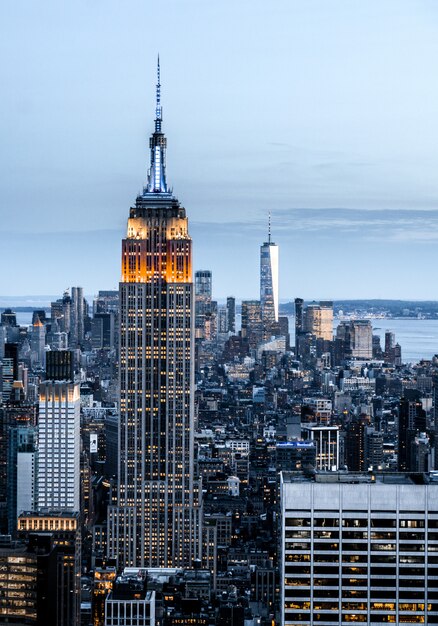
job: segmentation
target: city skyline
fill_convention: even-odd
[[[144,104],[151,98],[152,59],[159,50],[164,61],[169,130],[174,138],[169,181],[193,209],[194,269],[212,269],[214,297],[255,297],[258,291],[258,248],[264,239],[267,213],[272,212],[273,236],[281,248],[280,299],[306,298],[389,297],[429,298],[438,232],[437,144],[436,97],[432,80],[436,47],[436,5],[431,1],[371,3],[353,8],[347,1],[277,2],[268,10],[259,2],[213,7],[190,0],[183,9],[173,0],[154,8],[156,23],[166,22],[168,36],[164,41],[159,28],[145,41],[135,34],[149,16],[142,3],[134,1],[127,12],[111,1],[60,8],[50,0],[37,9],[29,2],[26,15],[10,4],[4,11],[2,39],[8,61],[2,69],[6,97],[2,100],[3,174],[0,192],[3,198],[1,248],[3,265],[17,251],[13,274],[4,276],[2,296],[40,292],[21,280],[18,294],[16,280],[45,249],[31,286],[53,284],[52,292],[60,292],[69,284],[83,284],[86,294],[117,285],[120,271],[115,261],[123,226],[123,208],[145,180],[144,157],[147,150],[147,116]],[[237,241],[246,262],[236,276],[231,256]],[[297,257],[306,259],[299,277],[288,271]],[[216,44],[226,29],[232,40],[217,53]],[[181,32],[190,25],[192,34],[181,52]],[[375,280],[383,268],[391,280]],[[23,36],[29,44],[16,47]],[[205,233],[215,231],[205,244]],[[56,256],[56,267],[46,261]]]

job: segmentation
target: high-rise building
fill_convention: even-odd
[[[99,290],[98,295],[94,303],[94,314],[99,313],[107,313],[109,312],[118,313],[119,307],[119,292],[115,290]]]
[[[51,538],[56,548],[56,572],[57,580],[56,584],[49,586],[51,596],[49,602],[45,601],[44,606],[56,610],[55,626],[77,626],[80,622],[80,587],[81,565],[81,528],[79,522],[79,513],[58,512],[23,513],[18,517],[18,537],[30,542],[33,534],[43,542]]]
[[[300,357],[300,338],[304,331],[304,313],[303,308],[304,304],[304,300],[300,298],[295,298],[295,355]]]
[[[6,343],[4,347],[4,356],[2,360],[0,372],[1,376],[1,397],[3,403],[12,402],[14,401],[14,381],[17,381],[18,377],[18,344],[14,343]]]
[[[58,580],[56,564],[56,548],[53,544],[51,537],[45,537],[30,534],[28,542],[11,541],[11,536],[0,536],[0,624],[7,624],[45,626],[58,626],[56,615],[57,608],[56,599],[52,595],[57,586]]]
[[[52,323],[56,322],[60,331],[66,333],[70,333],[71,309],[71,298],[67,291],[63,293],[63,297],[51,303],[51,317]]]
[[[351,357],[357,359],[372,359],[372,323],[368,320],[352,320],[350,323],[350,345]]]
[[[227,316],[227,332],[234,334],[236,330],[235,321],[236,309],[235,298],[231,296],[227,298],[226,304]]]
[[[199,270],[195,272],[195,332],[197,338],[211,340],[211,335],[212,300],[212,273],[208,270]]]
[[[249,342],[251,348],[256,348],[259,343],[263,340],[263,324],[261,314],[261,305],[259,300],[247,300],[242,302],[241,334],[243,338],[248,338]]]
[[[31,360],[32,364],[39,367],[44,369],[45,365],[45,336],[46,338],[45,328],[38,316],[37,316],[32,326],[31,337]]]
[[[7,308],[1,313],[0,320],[1,318],[1,325],[3,326],[7,326],[16,327],[17,325],[16,313],[11,310],[13,309]]]
[[[412,471],[416,464],[416,461],[413,454],[414,450],[413,443],[417,434],[426,432],[427,425],[426,418],[426,414],[421,402],[420,393],[416,390],[405,389],[404,396],[400,400],[399,406],[398,423],[398,467],[399,471]]]
[[[360,622],[366,624],[438,624],[438,569],[435,555],[438,550],[438,482],[426,475],[422,482],[420,474],[412,478],[401,473],[373,475],[341,473],[317,474],[312,480],[300,479],[284,472],[281,479],[281,564],[280,569],[282,616],[281,622],[284,626],[309,625],[343,625]]]
[[[433,377],[432,396],[432,421],[431,426],[433,433],[433,441],[435,462],[434,465],[434,469],[438,469],[438,373],[435,373]]]
[[[91,322],[92,347],[97,350],[104,349],[111,350],[114,346],[114,312],[109,312],[107,313],[96,313],[92,319]]]
[[[217,308],[217,331],[218,335],[223,335],[227,333],[227,313],[226,306],[224,305],[218,305]]]
[[[36,490],[36,460],[37,456],[36,441],[36,427],[29,425],[15,425],[9,427],[7,484],[8,494],[7,498],[8,512],[8,534],[15,536],[16,532],[18,515],[22,512],[35,510]]]
[[[39,385],[38,453],[38,474],[37,487],[38,495],[37,502],[38,510],[58,510],[76,512],[80,510],[80,393],[79,384],[72,380],[47,380]]]
[[[352,359],[367,360],[373,358],[373,341],[372,326],[370,320],[350,320],[341,322],[336,329],[336,338],[339,350],[339,354],[340,360],[347,359]]]
[[[11,518],[16,504],[17,492],[18,468],[16,464],[17,458],[15,453],[16,447],[15,428],[28,428],[35,427],[36,423],[36,408],[34,404],[19,403],[10,403],[0,406],[0,534],[11,534]],[[31,479],[31,475],[27,478]]]
[[[106,626],[105,621],[105,604],[106,598],[113,587],[116,577],[116,568],[111,566],[106,567],[95,567],[94,573],[92,603],[92,612],[93,626]]]
[[[271,221],[269,216],[268,241],[263,243],[260,249],[260,301],[262,321],[266,329],[270,329],[278,320],[279,295],[278,284],[278,274],[279,270],[278,253],[278,247],[275,243],[271,241]]]
[[[160,83],[158,66],[155,130],[150,139],[151,161],[147,184],[130,212],[127,228],[127,235],[122,244],[122,281],[120,285],[120,402],[119,440],[120,445],[117,506],[109,507],[109,529],[108,542],[109,556],[118,558],[118,566],[154,567],[190,566],[201,547],[196,534],[200,532],[194,480],[194,372],[192,253],[192,242],[188,232],[186,212],[168,186],[166,178],[166,138],[162,131],[162,109],[160,101]]]
[[[345,461],[349,471],[363,471],[367,469],[366,462],[366,455],[365,451],[366,443],[366,434],[369,423],[369,416],[365,415],[353,416],[346,428],[345,447]]]
[[[308,333],[310,333],[318,339],[322,339],[326,341],[333,341],[333,302],[329,301],[321,301],[319,304],[313,303],[306,306],[304,310],[303,323],[303,330]]]
[[[386,359],[391,362],[393,358],[393,356],[392,352],[394,348],[395,344],[395,333],[389,330],[388,329],[385,333],[385,349],[384,353],[385,359]]]
[[[17,326],[16,315],[10,308],[4,310],[1,314],[1,325],[5,330],[5,337],[6,341],[11,343],[15,343],[19,341],[19,326]]]
[[[83,343],[84,335],[84,304],[83,287],[72,287],[71,290],[70,319],[70,347],[75,349]]]

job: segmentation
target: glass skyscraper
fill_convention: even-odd
[[[270,218],[269,221],[269,232],[268,241],[263,243],[260,249],[260,300],[262,320],[266,329],[278,321],[278,307],[279,303],[278,276],[279,271],[278,264],[278,247],[275,243],[271,241],[271,235]]]

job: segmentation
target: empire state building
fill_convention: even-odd
[[[200,548],[197,497],[197,484],[194,480],[194,332],[192,266],[192,242],[188,232],[186,212],[168,186],[166,176],[166,138],[162,131],[162,113],[160,87],[160,67],[158,61],[155,121],[155,129],[150,139],[150,168],[146,185],[129,212],[126,237],[122,243],[122,280],[119,287],[120,303],[120,403],[119,450],[117,505],[109,507],[108,526],[108,555],[117,558],[119,567],[190,567]]]

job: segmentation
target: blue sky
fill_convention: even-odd
[[[168,138],[168,178],[189,215],[195,250],[195,267],[213,269],[215,296],[256,297],[258,292],[258,250],[266,235],[267,213],[271,210],[274,238],[280,245],[280,298],[326,298],[369,297],[435,299],[438,252],[438,94],[436,71],[438,56],[438,4],[433,0],[294,0],[248,1],[162,0],[154,4],[140,0],[77,0],[73,3],[56,0],[3,0],[0,9],[0,41],[2,97],[0,101],[0,262],[3,269],[0,294],[56,293],[73,284],[83,285],[86,293],[117,286],[120,270],[120,247],[129,207],[145,181],[148,162],[148,138],[153,126],[156,53],[161,52],[164,128]]]

